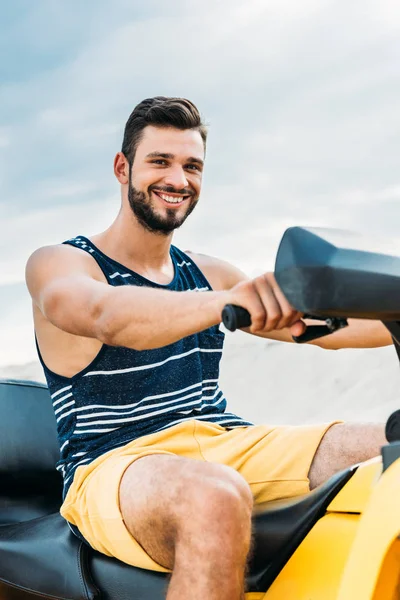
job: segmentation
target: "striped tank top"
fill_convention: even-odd
[[[76,468],[81,465],[86,465],[104,453],[138,438],[189,420],[196,419],[216,423],[226,428],[253,425],[226,410],[226,400],[218,384],[220,359],[222,354],[224,335],[216,325],[161,348],[139,351],[123,347],[103,345],[96,357],[86,368],[70,378],[56,374],[45,365],[38,348],[39,358],[43,367],[55,412],[60,448],[60,459],[56,467],[64,477],[64,498],[71,484]],[[163,285],[150,281],[106,256],[87,238],[79,236],[64,242],[91,254],[98,264],[107,280],[108,284],[114,286],[133,285],[197,293],[205,292],[212,289],[205,277],[189,256],[171,245],[170,254],[174,268],[174,277],[170,284]]]

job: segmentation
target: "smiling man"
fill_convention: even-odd
[[[173,231],[184,223],[199,201],[207,133],[196,107],[186,99],[158,97],[142,101],[131,114],[126,125],[122,149],[115,157],[114,173],[121,186],[122,203],[118,216],[106,231],[88,238],[81,235],[55,246],[38,249],[27,262],[27,283],[32,297],[38,349],[55,409],[60,446],[59,469],[64,478],[64,502],[61,510],[75,534],[99,551],[141,568],[172,572],[167,599],[230,600],[244,598],[244,575],[251,539],[252,503],[304,494],[340,469],[378,454],[385,441],[383,426],[333,423],[300,427],[277,427],[254,425],[227,411],[227,403],[218,382],[224,335],[219,328],[223,306],[229,303],[245,307],[253,317],[249,333],[289,342],[307,326],[288,303],[270,272],[250,281],[239,269],[216,258],[183,252],[172,244]],[[378,323],[352,321],[351,326],[317,343],[326,348],[378,346],[392,343],[388,332]]]

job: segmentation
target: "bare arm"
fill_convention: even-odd
[[[382,322],[362,319],[348,319],[349,326],[330,335],[319,339],[311,343],[325,349],[360,348],[370,348],[387,346],[393,343],[391,335]]]
[[[92,259],[67,246],[55,246],[38,249],[29,259],[26,270],[26,281],[33,300],[44,316],[54,325],[60,329],[73,334],[96,339],[109,345],[123,346],[139,350],[161,347],[172,343],[184,337],[207,328],[220,322],[220,316],[226,301],[225,292],[177,292],[153,288],[133,286],[112,287],[102,280],[102,274],[96,271]]]
[[[334,350],[348,348],[370,348],[387,346],[393,342],[390,334],[384,325],[378,321],[355,319],[348,319],[349,326],[332,334],[322,338],[317,339],[307,343],[326,349]],[[264,334],[255,333],[257,336],[284,342],[293,342],[292,333],[288,327],[284,329]],[[305,320],[306,325],[313,326],[318,322]],[[251,333],[247,328],[246,332]]]

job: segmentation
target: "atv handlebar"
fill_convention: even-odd
[[[325,320],[326,325],[318,325],[308,326],[306,331],[301,336],[293,336],[293,340],[297,343],[305,343],[328,335],[348,325],[347,320],[343,318],[329,317],[318,317],[306,314],[304,318],[316,320]],[[233,332],[237,329],[251,326],[251,317],[249,312],[242,307],[230,304],[227,304],[222,311],[222,321],[224,325],[228,330]]]

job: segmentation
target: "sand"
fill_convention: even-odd
[[[314,347],[266,341],[237,331],[226,336],[225,351],[221,368],[221,386],[228,401],[229,410],[257,423],[292,424],[311,423],[339,419],[358,421],[385,421],[391,412],[400,407],[400,396],[399,391],[400,375],[397,357],[393,347],[373,349],[329,351]],[[0,368],[0,377],[44,381],[43,371],[38,361]]]

